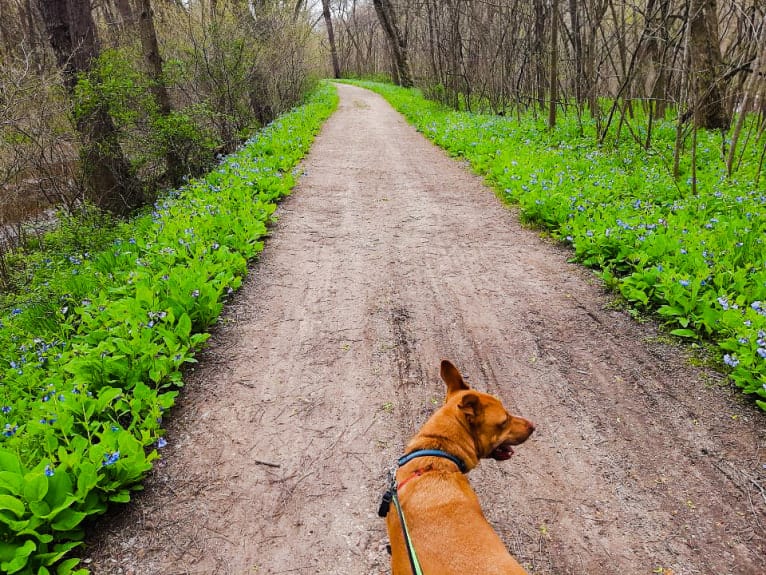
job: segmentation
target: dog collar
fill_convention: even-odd
[[[456,464],[462,473],[467,473],[468,469],[465,463],[459,458],[449,453],[435,449],[420,449],[422,450],[417,450],[405,455],[398,460],[398,466],[401,467],[414,459],[421,457],[439,457],[447,459]]]

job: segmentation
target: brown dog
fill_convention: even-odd
[[[411,544],[423,575],[526,575],[525,571],[509,553],[482,513],[479,502],[464,473],[475,467],[481,458],[509,459],[513,453],[512,447],[526,441],[535,429],[530,421],[509,414],[498,399],[490,395],[469,389],[455,365],[444,359],[441,365],[441,376],[447,387],[446,403],[427,422],[409,443],[406,452],[415,458],[403,457],[395,477],[395,488],[399,507],[387,514],[387,527],[391,545],[392,575],[411,575],[415,570],[406,544],[398,510],[403,516]],[[421,454],[420,450],[439,450],[438,455]]]

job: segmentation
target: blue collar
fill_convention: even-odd
[[[439,457],[447,459],[456,464],[462,473],[467,473],[468,469],[464,462],[459,458],[453,455],[443,451],[435,449],[423,449],[421,450],[417,450],[405,455],[398,460],[398,466],[400,467],[414,459],[421,457]]]

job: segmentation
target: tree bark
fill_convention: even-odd
[[[128,28],[132,26],[134,22],[134,18],[133,9],[131,5],[130,0],[114,0],[115,6],[120,15],[122,28]]]
[[[535,63],[535,85],[536,97],[541,108],[544,108],[545,96],[547,90],[545,72],[545,37],[546,19],[545,4],[543,0],[534,0],[534,25],[533,56]]]
[[[572,28],[571,37],[574,58],[575,70],[575,76],[573,84],[576,102],[580,106],[583,102],[584,65],[583,56],[582,27],[580,24],[579,10],[577,0],[569,0],[569,10]]]
[[[730,118],[725,109],[724,90],[721,81],[722,58],[720,49],[718,23],[717,4],[716,0],[690,0],[690,5],[688,27],[692,86],[691,101],[695,126],[708,129],[727,129],[730,125]]]
[[[159,114],[164,117],[169,116],[172,112],[171,100],[164,81],[163,72],[163,63],[159,48],[152,9],[150,0],[138,0],[138,23],[144,60],[152,80],[151,89],[157,103]],[[165,155],[168,181],[171,186],[178,186],[184,173],[183,160],[177,149],[177,144],[171,136],[168,142],[168,149]]]
[[[100,208],[118,215],[126,215],[144,202],[143,194],[132,174],[119,144],[117,130],[103,103],[97,101],[85,111],[77,111],[75,115],[76,127],[82,139],[81,158],[83,171],[85,176],[87,197]],[[64,84],[73,98],[79,75],[90,71],[93,60],[97,57],[99,48],[89,0],[37,0],[58,65],[63,71]]]
[[[740,110],[732,134],[727,160],[727,175],[732,176],[734,169],[734,161],[741,132],[745,120],[754,102],[756,102],[766,96],[766,16],[764,14],[760,27],[759,51],[752,65],[752,72],[745,82],[743,99],[740,104]]]
[[[373,0],[374,7],[380,23],[388,40],[393,59],[393,64],[396,70],[399,84],[404,87],[412,87],[413,84],[412,75],[409,62],[406,42],[399,29],[395,12],[392,3],[388,0]]]
[[[331,13],[329,0],[322,0],[323,15],[327,31],[331,54],[334,78],[338,79],[341,77],[341,73],[336,44]]]
[[[548,128],[552,130],[556,124],[556,111],[558,95],[558,73],[557,69],[558,55],[558,0],[552,0],[551,19],[551,49],[549,95],[550,99],[548,121]]]

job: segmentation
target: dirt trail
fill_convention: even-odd
[[[519,561],[538,575],[673,573],[677,575],[766,574],[766,418],[716,382],[716,375],[691,367],[682,350],[659,343],[656,332],[613,309],[590,273],[566,262],[568,253],[522,228],[480,180],[421,137],[378,96],[355,87],[339,86],[341,106],[324,128],[304,164],[306,173],[293,196],[281,204],[280,219],[261,259],[214,333],[173,414],[163,459],[134,503],[101,522],[91,541],[90,565],[95,574],[387,574],[386,531],[376,511],[386,472],[410,436],[444,398],[438,375],[439,358],[452,358],[476,388],[499,395],[513,411],[536,421],[538,431],[509,462],[484,461],[470,476],[487,515]]]

